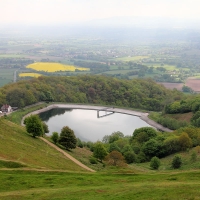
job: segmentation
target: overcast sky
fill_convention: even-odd
[[[200,20],[200,0],[0,0],[0,24],[11,24],[15,23],[26,24],[45,24],[66,23],[70,23],[86,21],[96,19],[108,18],[112,17],[121,16],[152,16],[189,19],[196,19]]]

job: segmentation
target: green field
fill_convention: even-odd
[[[0,87],[1,87],[6,84],[8,83],[12,83],[13,81],[14,71],[17,69],[1,69],[0,67]]]
[[[153,66],[154,68],[161,67],[162,67],[169,71],[178,70],[178,68],[174,65],[169,65],[165,64],[161,66],[161,64],[157,63],[148,63],[147,66],[149,67]]]
[[[3,58],[19,58],[24,56],[25,55],[17,54],[0,54],[0,59]]]
[[[48,172],[26,171],[0,171],[0,179],[1,183],[0,192],[0,200],[7,200],[11,199],[24,200],[31,199],[46,200],[50,199],[53,200],[81,200],[96,199],[101,200],[108,199],[119,200],[123,199],[130,200],[135,199],[150,200],[148,199],[157,200],[170,200],[174,199],[178,200],[189,199],[200,199],[200,189],[199,191],[200,183],[200,172],[198,171],[183,172],[177,171],[173,173],[164,173],[138,174],[130,173],[125,174],[116,170],[115,173],[110,172],[104,173],[87,174],[59,172]]]
[[[116,58],[113,60],[120,61],[138,61],[144,59],[149,58],[149,56],[132,56],[134,57],[129,56],[127,57],[122,57]]]
[[[135,70],[126,69],[128,70],[122,69],[124,70],[113,70],[104,72],[104,73],[109,74],[125,74],[129,72],[130,72]]]

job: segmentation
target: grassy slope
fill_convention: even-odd
[[[83,199],[160,199],[200,199],[200,171],[194,171],[168,170],[164,172],[163,170],[155,171],[149,170],[149,164],[147,163],[142,166],[132,166],[126,169],[107,168],[100,173],[90,174],[92,173],[76,173],[74,171],[80,172],[81,169],[65,158],[59,153],[41,141],[41,140],[32,138],[25,132],[24,128],[4,119],[0,119],[0,158],[8,160],[12,160],[24,163],[29,167],[34,167],[45,170],[43,171],[6,170],[0,169],[0,181],[1,185],[0,190],[0,199],[4,200],[11,199],[17,199],[21,200],[26,199],[53,199]],[[74,172],[48,172],[44,169],[62,169],[69,170]],[[76,155],[84,156],[86,154],[90,156],[89,152],[85,152],[81,149],[77,149]]]
[[[47,169],[58,169],[74,171],[86,171],[75,164],[70,160],[60,153],[55,150],[39,139],[35,138],[35,139],[28,135],[23,127],[17,125],[7,120],[0,119],[0,159],[4,160],[8,160],[15,161],[23,163],[29,167]]]

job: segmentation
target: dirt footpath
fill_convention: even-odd
[[[46,138],[40,137],[41,141],[42,140],[49,145],[54,148],[58,151],[62,153],[63,154],[68,158],[81,167],[89,171],[94,172],[96,171],[92,169],[83,164],[73,157],[63,150],[61,149],[57,146],[45,139]]]

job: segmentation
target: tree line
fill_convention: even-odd
[[[170,102],[173,102],[177,99],[182,99],[184,94],[176,90],[169,90],[150,79],[144,79],[122,80],[110,77],[98,75],[80,75],[73,77],[47,77],[43,76],[38,78],[34,78],[30,80],[25,80],[15,83],[6,85],[0,89],[0,107],[4,104],[9,104],[14,107],[22,108],[25,106],[41,101],[52,102],[80,103],[97,104],[119,106],[124,107],[146,109],[144,110],[162,111],[165,105]]]

